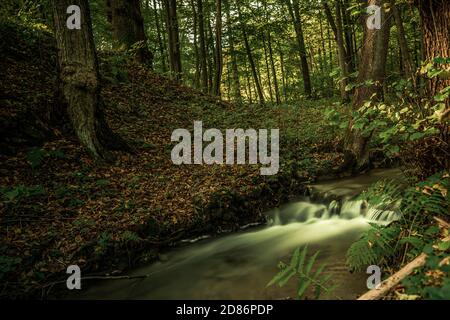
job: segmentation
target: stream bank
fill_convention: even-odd
[[[234,233],[197,241],[186,241],[185,245],[163,251],[158,261],[125,273],[133,279],[88,283],[83,291],[74,297],[85,299],[278,299],[294,298],[293,293],[296,289],[295,280],[282,288],[265,287],[276,272],[276,266],[279,261],[287,261],[290,255],[296,247],[308,245],[310,254],[320,250],[318,262],[327,264],[326,273],[331,275],[334,283],[339,285],[333,292],[322,297],[326,299],[354,299],[367,290],[366,283],[367,276],[364,272],[350,273],[345,264],[346,249],[369,227],[368,222],[381,223],[391,222],[394,216],[386,216],[380,221],[380,215],[363,214],[360,201],[349,200],[376,181],[401,175],[399,170],[378,170],[362,176],[310,185],[310,190],[325,190],[330,194],[341,197],[342,204],[337,212],[330,201],[325,198],[322,203],[312,202],[310,197],[306,197],[266,212],[267,224]]]

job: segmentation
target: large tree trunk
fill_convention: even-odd
[[[298,0],[293,0],[293,3],[291,4],[290,0],[287,1],[289,11],[293,22],[298,44],[299,48],[301,68],[302,78],[303,78],[304,92],[307,97],[312,97],[312,90],[310,76],[309,68],[307,60],[306,48],[303,31]]]
[[[164,0],[165,5],[168,34],[169,53],[170,67],[172,74],[176,80],[181,80],[182,76],[181,54],[180,47],[179,32],[177,12],[177,4],[176,0]]]
[[[422,28],[424,57],[427,62],[432,62],[436,58],[450,58],[450,1],[446,0],[417,0],[418,5],[421,18]],[[450,64],[441,63],[436,67],[447,70],[446,74],[443,76],[433,78],[428,80],[428,93],[431,100],[440,90],[441,90],[450,85],[450,78],[449,74],[450,70]],[[447,99],[446,104],[447,109],[450,108],[450,99]]]
[[[127,49],[127,50],[136,46],[136,58],[139,62],[148,64],[152,67],[153,59],[153,55],[147,46],[147,38],[144,29],[144,21],[141,13],[140,0],[108,0],[111,7],[111,21],[113,32],[113,39],[117,47]]]
[[[107,149],[118,149],[126,147],[125,143],[110,130],[106,122],[102,111],[99,93],[99,80],[97,58],[93,38],[88,0],[52,0],[55,29],[55,36],[57,41],[61,88],[63,96],[67,103],[67,110],[74,130],[81,143],[90,153],[95,160],[112,160],[112,156]],[[70,5],[78,5],[81,10],[81,29],[69,30],[66,25],[67,16],[66,11]]]
[[[390,29],[390,16],[381,8],[382,18],[382,25],[381,29],[368,29],[366,23],[366,19],[362,19],[364,24],[364,30],[363,45],[361,53],[359,72],[357,82],[359,85],[354,94],[352,104],[355,111],[359,109],[365,102],[371,99],[380,102],[383,98],[383,85],[385,81],[385,67],[387,58]],[[353,120],[350,120],[345,147],[346,165],[351,166],[354,172],[358,172],[366,169],[369,165],[369,143],[371,138],[371,134],[365,135],[359,130],[353,127]],[[385,0],[367,0],[367,6],[372,5],[376,5],[382,8]],[[372,84],[364,84],[371,80]]]
[[[222,0],[216,0],[216,6],[215,29],[215,52],[216,70],[214,82],[214,92],[213,90],[214,95],[219,96],[221,95],[221,83],[223,67],[222,44]]]

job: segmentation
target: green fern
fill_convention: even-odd
[[[360,271],[370,265],[379,264],[382,259],[387,259],[395,254],[395,245],[401,230],[399,226],[395,225],[391,225],[387,227],[378,226],[373,224],[369,230],[364,233],[362,237],[351,246],[347,252],[347,258],[346,263],[350,270],[355,271]]]
[[[323,273],[325,266],[324,264],[320,266],[313,272],[313,268],[316,262],[319,252],[317,252],[307,260],[306,258],[307,254],[307,247],[305,246],[301,252],[299,247],[297,248],[294,253],[288,266],[282,262],[280,262],[279,267],[280,271],[266,286],[271,286],[275,284],[279,285],[281,287],[285,285],[292,277],[297,276],[298,278],[298,286],[296,296],[300,299],[304,298],[307,290],[313,286],[316,300],[319,298],[323,291],[330,292],[335,288],[333,287],[327,287],[331,275],[324,276]]]
[[[389,180],[382,180],[377,182],[371,186],[357,198],[360,200],[365,200],[372,207],[374,207],[381,211],[386,210],[392,210],[398,207],[402,197],[402,186],[393,181]]]
[[[385,227],[377,225],[371,225],[370,229],[364,233],[362,237],[351,246],[347,253],[347,265],[351,270],[358,271],[370,265],[378,264],[396,255],[399,249],[402,245],[411,244],[414,249],[421,250],[424,244],[423,240],[417,236],[413,237],[409,235],[414,228],[414,225],[423,225],[432,220],[433,216],[442,216],[449,215],[450,203],[448,190],[450,186],[450,181],[447,174],[439,173],[418,184],[403,191],[401,186],[397,185],[395,182],[381,181],[370,188],[358,198],[366,200],[368,204],[380,210],[397,210],[402,214],[403,218],[400,225],[394,224]],[[410,231],[402,238],[400,237],[401,229]]]
[[[408,189],[405,195],[404,199],[402,203],[404,212],[410,214],[414,214],[420,212],[425,214],[436,215],[449,215],[449,203],[450,201],[448,195],[444,197],[442,190],[437,188],[437,184],[431,186],[427,185],[417,186],[417,187]],[[439,185],[439,187],[448,190],[448,186]]]

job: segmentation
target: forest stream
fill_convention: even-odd
[[[327,264],[326,272],[332,274],[332,281],[339,286],[331,293],[323,298],[340,299],[354,299],[359,295],[367,291],[366,282],[368,275],[364,273],[350,273],[345,266],[346,251],[368,226],[368,222],[386,223],[397,218],[395,212],[380,212],[372,208],[366,208],[361,200],[351,200],[355,195],[368,187],[371,183],[383,178],[392,178],[399,174],[399,170],[376,170],[368,174],[352,178],[323,182],[310,187],[324,196],[338,195],[342,200],[320,203],[304,198],[268,212],[268,223],[264,226],[255,227],[235,233],[213,238],[196,241],[185,241],[186,245],[170,250],[162,255],[160,261],[131,271],[127,275],[131,276],[148,275],[145,279],[133,279],[92,283],[76,297],[84,299],[279,299],[293,298],[297,283],[293,279],[285,286],[281,288],[275,286],[266,288],[267,284],[277,272],[277,266],[280,261],[288,262],[291,254],[298,247],[308,245],[309,255],[319,250],[318,264]]]

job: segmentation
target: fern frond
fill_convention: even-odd
[[[362,237],[351,246],[347,252],[347,258],[346,262],[351,271],[358,271],[362,270],[368,266],[379,263],[382,259],[386,259],[395,254],[394,246],[400,233],[400,227],[393,225],[386,227],[376,225],[372,225],[370,229],[364,233]]]
[[[296,249],[293,254],[289,265],[280,262],[279,267],[281,269],[277,275],[271,280],[267,286],[270,286],[276,284],[282,287],[295,275],[297,275],[298,281],[297,296],[299,299],[303,298],[310,287],[314,287],[315,296],[318,298],[322,291],[331,292],[331,289],[326,287],[329,277],[323,277],[322,274],[326,265],[321,265],[314,273],[313,271],[319,252],[316,253],[308,259],[306,259],[307,253],[307,247],[305,246],[300,252],[300,248]]]
[[[402,198],[402,186],[393,181],[389,180],[380,180],[370,187],[358,197],[358,200],[365,200],[372,207],[374,207],[381,211],[387,210],[391,210],[397,207]]]

